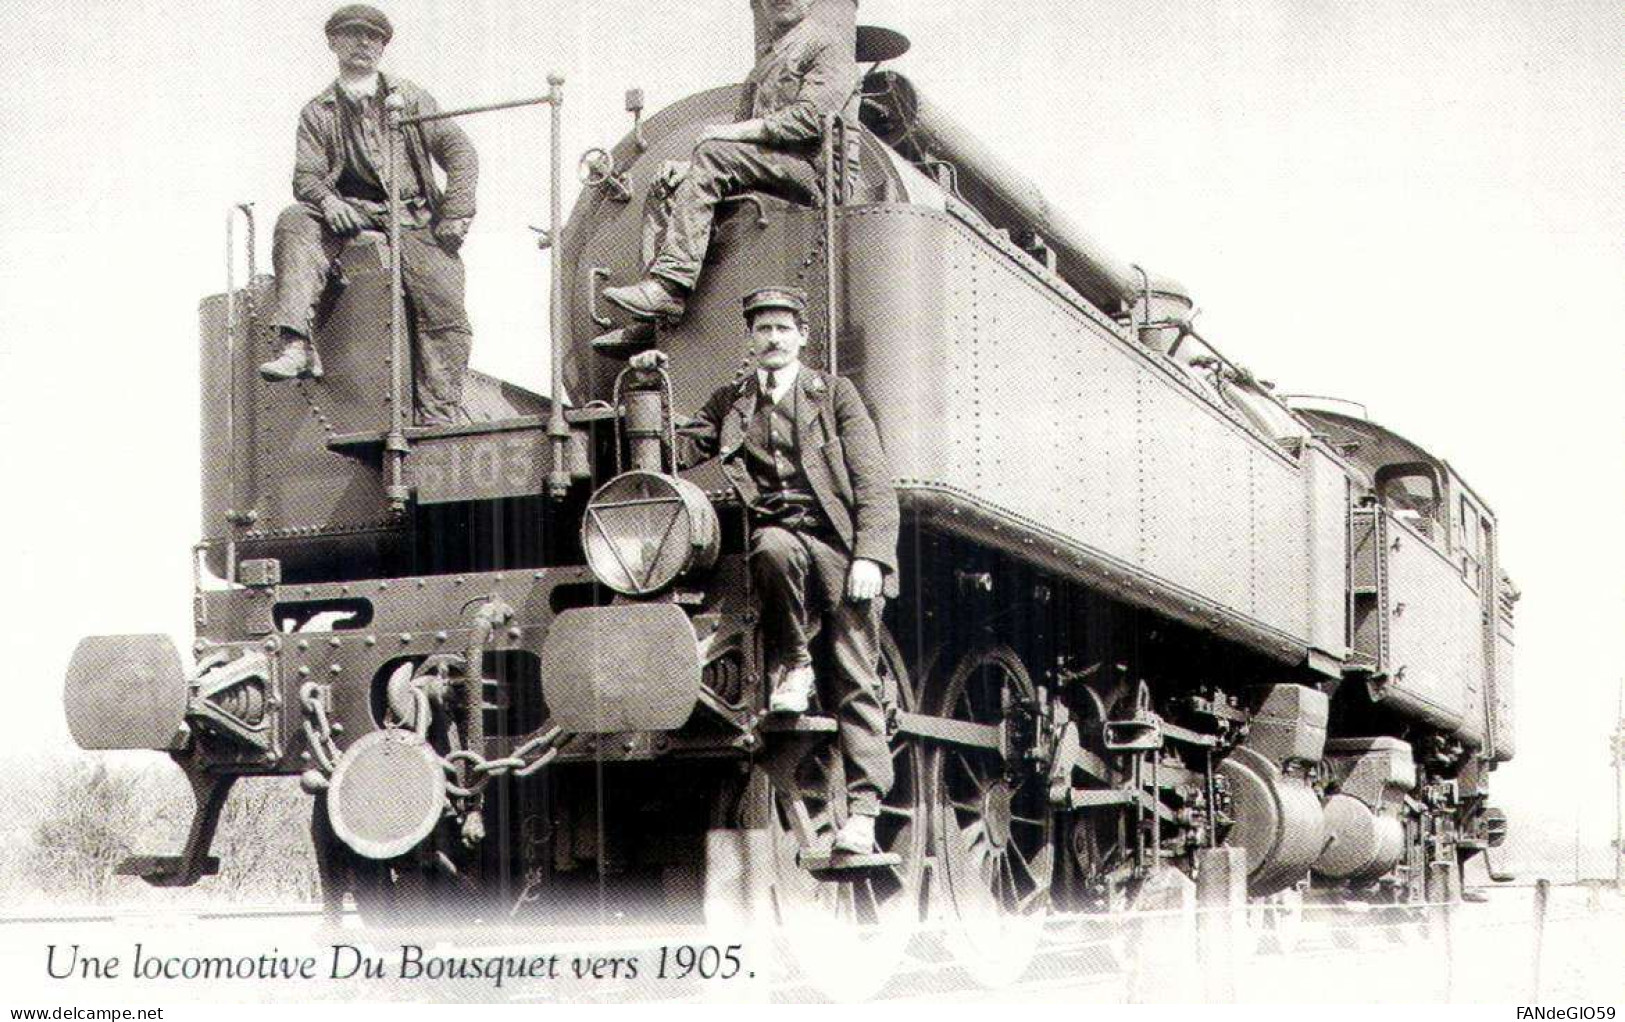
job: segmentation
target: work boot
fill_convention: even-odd
[[[323,373],[313,345],[305,339],[294,335],[286,335],[285,345],[278,357],[259,366],[258,371],[262,378],[271,382],[284,381],[306,376],[319,379]]]
[[[675,285],[666,283],[660,278],[651,276],[635,285],[605,288],[602,294],[606,300],[627,312],[637,319],[647,321],[676,321],[682,317],[686,309],[686,302]]]
[[[770,700],[769,709],[771,713],[801,714],[807,711],[811,697],[815,689],[816,679],[811,665],[801,665],[786,670],[774,688]]]
[[[833,852],[860,855],[875,854],[878,850],[875,834],[876,820],[874,816],[854,814],[849,816],[835,836],[833,847]]]

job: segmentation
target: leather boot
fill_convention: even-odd
[[[770,713],[801,714],[807,711],[811,697],[816,687],[816,677],[810,664],[787,669],[774,688],[770,700],[769,709]]]
[[[259,365],[258,370],[261,377],[270,383],[295,379],[310,373],[312,361],[308,342],[303,338],[295,336],[287,336],[282,352],[274,359]]]
[[[634,318],[645,321],[676,321],[682,317],[686,309],[685,299],[655,277],[649,277],[638,283],[630,286],[605,288],[601,294],[607,301],[631,314]]]
[[[833,847],[835,852],[859,855],[872,854],[878,851],[875,834],[876,817],[855,814],[849,816],[835,836]]]

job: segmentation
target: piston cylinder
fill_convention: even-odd
[[[1324,693],[1306,686],[1274,685],[1266,691],[1251,722],[1247,739],[1217,766],[1229,789],[1235,822],[1223,843],[1248,850],[1248,891],[1253,897],[1266,896],[1291,887],[1306,877],[1325,846],[1325,820],[1320,800],[1297,765],[1318,763],[1324,749],[1329,701]]]
[[[1359,886],[1370,885],[1395,868],[1404,854],[1404,830],[1400,815],[1405,794],[1416,787],[1417,777],[1411,745],[1393,737],[1339,739],[1329,744],[1327,757],[1332,781],[1336,788],[1324,806],[1328,843],[1313,868],[1318,876]]]

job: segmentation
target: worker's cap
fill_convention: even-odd
[[[325,33],[330,36],[349,28],[362,28],[381,34],[386,45],[393,37],[393,27],[387,16],[380,9],[364,4],[348,4],[335,11],[326,22]]]
[[[743,314],[748,323],[758,312],[775,309],[790,311],[799,318],[804,318],[807,311],[807,294],[799,289],[784,287],[769,287],[758,289],[747,294],[742,298]]]

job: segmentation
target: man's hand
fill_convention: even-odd
[[[362,221],[358,213],[346,201],[336,196],[329,196],[322,201],[322,214],[330,229],[336,234],[343,236],[353,235],[361,229]]]
[[[653,183],[661,189],[669,192],[675,190],[687,176],[691,165],[689,161],[681,160],[665,160]]]
[[[634,370],[646,372],[665,368],[669,362],[669,358],[665,352],[658,350],[647,350],[632,356],[628,361],[629,367]]]
[[[847,586],[847,599],[856,602],[871,600],[881,595],[883,588],[883,570],[880,564],[871,560],[863,559],[855,559],[850,568]]]
[[[454,254],[460,250],[470,227],[471,221],[467,218],[436,221],[431,230],[434,238],[445,251]]]

